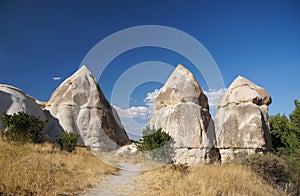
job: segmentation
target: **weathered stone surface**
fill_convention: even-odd
[[[49,115],[53,116],[59,120],[49,122],[53,130],[71,132],[79,133],[81,139],[80,143],[91,148],[116,149],[120,145],[130,143],[127,135],[122,126],[116,113],[106,99],[95,79],[88,69],[84,65],[80,69],[62,83],[53,93],[46,106],[45,111],[49,111]],[[60,126],[64,130],[59,130]]]
[[[215,138],[213,127],[213,123],[211,120],[209,112],[198,105],[193,103],[177,103],[179,104],[172,105],[153,112],[152,116],[149,123],[150,127],[154,126],[156,128],[162,128],[163,130],[171,135],[175,142],[173,146],[176,147],[198,148],[203,147],[212,146]]]
[[[153,113],[149,122],[149,126],[157,129],[161,128],[171,136],[174,140],[173,148],[175,149],[174,161],[178,163],[186,163],[190,164],[207,162],[208,156],[204,156],[206,152],[209,152],[215,142],[214,124],[210,116],[207,98],[202,89],[193,75],[193,74],[181,65],[178,65],[163,87],[161,88],[155,101]]]
[[[167,81],[165,85],[161,88],[157,97],[155,101],[154,110],[156,111],[164,107],[171,106],[180,103],[187,103],[189,102],[194,103],[200,106],[204,109],[208,109],[208,101],[201,87],[191,72],[184,67],[180,63]]]
[[[186,163],[190,165],[195,165],[201,163],[202,163],[206,164],[215,162],[220,160],[219,153],[216,148],[178,148],[174,150],[174,157],[173,159],[175,164],[184,164]]]
[[[256,85],[245,78],[239,76],[230,86],[222,99],[217,112],[215,120],[215,126],[217,141],[217,146],[220,150],[221,156],[223,161],[233,158],[235,154],[242,154],[240,153],[249,154],[258,151],[262,151],[271,147],[271,140],[269,131],[268,114],[268,106],[271,102],[271,97],[264,89]]]
[[[269,94],[266,90],[259,86],[258,86],[247,79],[241,76],[238,76],[233,82],[230,86],[221,100],[219,107],[224,107],[230,104],[235,104],[246,103],[250,102],[256,105],[267,105],[271,104],[271,98]]]
[[[37,103],[35,99],[26,94],[21,90],[12,86],[7,85],[3,84],[0,84],[0,114],[2,115],[3,113],[10,114],[10,115],[14,113],[23,112],[33,115],[41,119],[41,120],[45,120],[46,118],[43,112]],[[0,120],[0,129],[4,128],[1,121],[1,117]]]

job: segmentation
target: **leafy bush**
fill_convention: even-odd
[[[143,136],[140,142],[141,143],[136,144],[139,151],[145,152],[149,154],[153,159],[160,161],[166,162],[170,162],[171,160],[172,150],[171,145],[173,141],[170,135],[162,130],[161,128],[157,130],[153,128],[151,129],[147,126],[143,131]]]
[[[61,134],[59,140],[58,139],[58,144],[61,150],[69,152],[73,152],[75,150],[78,140],[78,134],[74,133],[69,133],[65,132]]]
[[[44,131],[43,133],[43,129],[46,123],[46,121],[42,121],[38,118],[32,115],[27,114],[23,112],[19,112],[12,115],[10,115],[4,114],[2,117],[2,121],[6,129],[4,132],[4,137],[6,141],[13,142],[23,142],[21,143],[27,142],[38,143],[42,142]]]
[[[248,166],[255,172],[271,185],[276,188],[283,189],[281,190],[286,190],[286,188],[289,182],[289,179],[290,175],[288,166],[285,161],[281,158],[277,156],[270,153],[265,155],[255,154],[250,155],[244,160],[244,164]]]

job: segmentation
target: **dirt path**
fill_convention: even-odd
[[[108,176],[108,181],[106,185],[102,187],[95,187],[91,189],[89,193],[84,194],[84,196],[94,196],[103,195],[120,196],[133,195],[137,195],[141,187],[137,181],[134,178],[140,174],[140,170],[135,166],[137,165],[121,162],[119,162],[119,167],[120,171],[118,175],[113,175],[109,177]]]

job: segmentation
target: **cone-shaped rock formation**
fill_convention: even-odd
[[[149,122],[149,126],[157,129],[161,128],[171,136],[174,140],[173,148],[175,149],[174,161],[177,163],[186,163],[191,164],[209,162],[211,161],[210,151],[215,142],[215,135],[213,122],[211,119],[207,98],[199,84],[191,72],[181,65],[178,65],[165,84],[160,90],[156,99],[152,116]]]
[[[61,128],[67,132],[74,132],[79,134],[83,145],[95,148],[110,149],[114,149],[118,147],[118,145],[123,145],[130,142],[128,137],[118,119],[117,113],[113,111],[112,107],[106,99],[95,79],[89,70],[84,65],[81,68],[63,82],[53,93],[44,110],[48,110],[52,116],[58,119],[59,125],[55,122],[50,122],[50,129],[58,131],[62,131]]]
[[[268,114],[268,106],[271,102],[271,97],[265,90],[239,75],[230,86],[223,97],[219,105],[215,120],[215,127],[217,139],[217,147],[220,150],[222,161],[233,159],[238,154],[245,155],[265,150],[271,147],[271,140],[269,131]]]

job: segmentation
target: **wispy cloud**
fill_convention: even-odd
[[[205,91],[204,92],[208,98],[208,100],[210,108],[217,108],[217,107],[221,100],[227,89],[226,88],[224,89],[213,90]]]
[[[53,80],[58,81],[56,80],[61,80],[61,77],[53,77]]]
[[[159,92],[159,89],[156,89],[152,92],[150,92],[146,94],[146,98],[143,100],[146,104],[147,105],[153,105],[156,98]]]
[[[121,118],[136,118],[144,120],[148,118],[148,115],[149,111],[147,107],[143,106],[134,106],[127,109],[119,108],[121,107],[115,106],[113,104],[113,106],[117,111]]]
[[[148,116],[150,117],[152,115],[153,111],[153,106],[156,98],[159,92],[159,89],[155,89],[154,91],[147,93],[146,98],[143,100],[146,105],[147,105],[149,109],[149,113]]]
[[[121,118],[134,118],[144,120],[146,120],[152,115],[154,102],[157,95],[159,91],[160,90],[156,89],[155,90],[146,94],[146,98],[142,101],[146,104],[143,106],[135,106],[125,109],[114,105],[113,107],[116,109]]]

